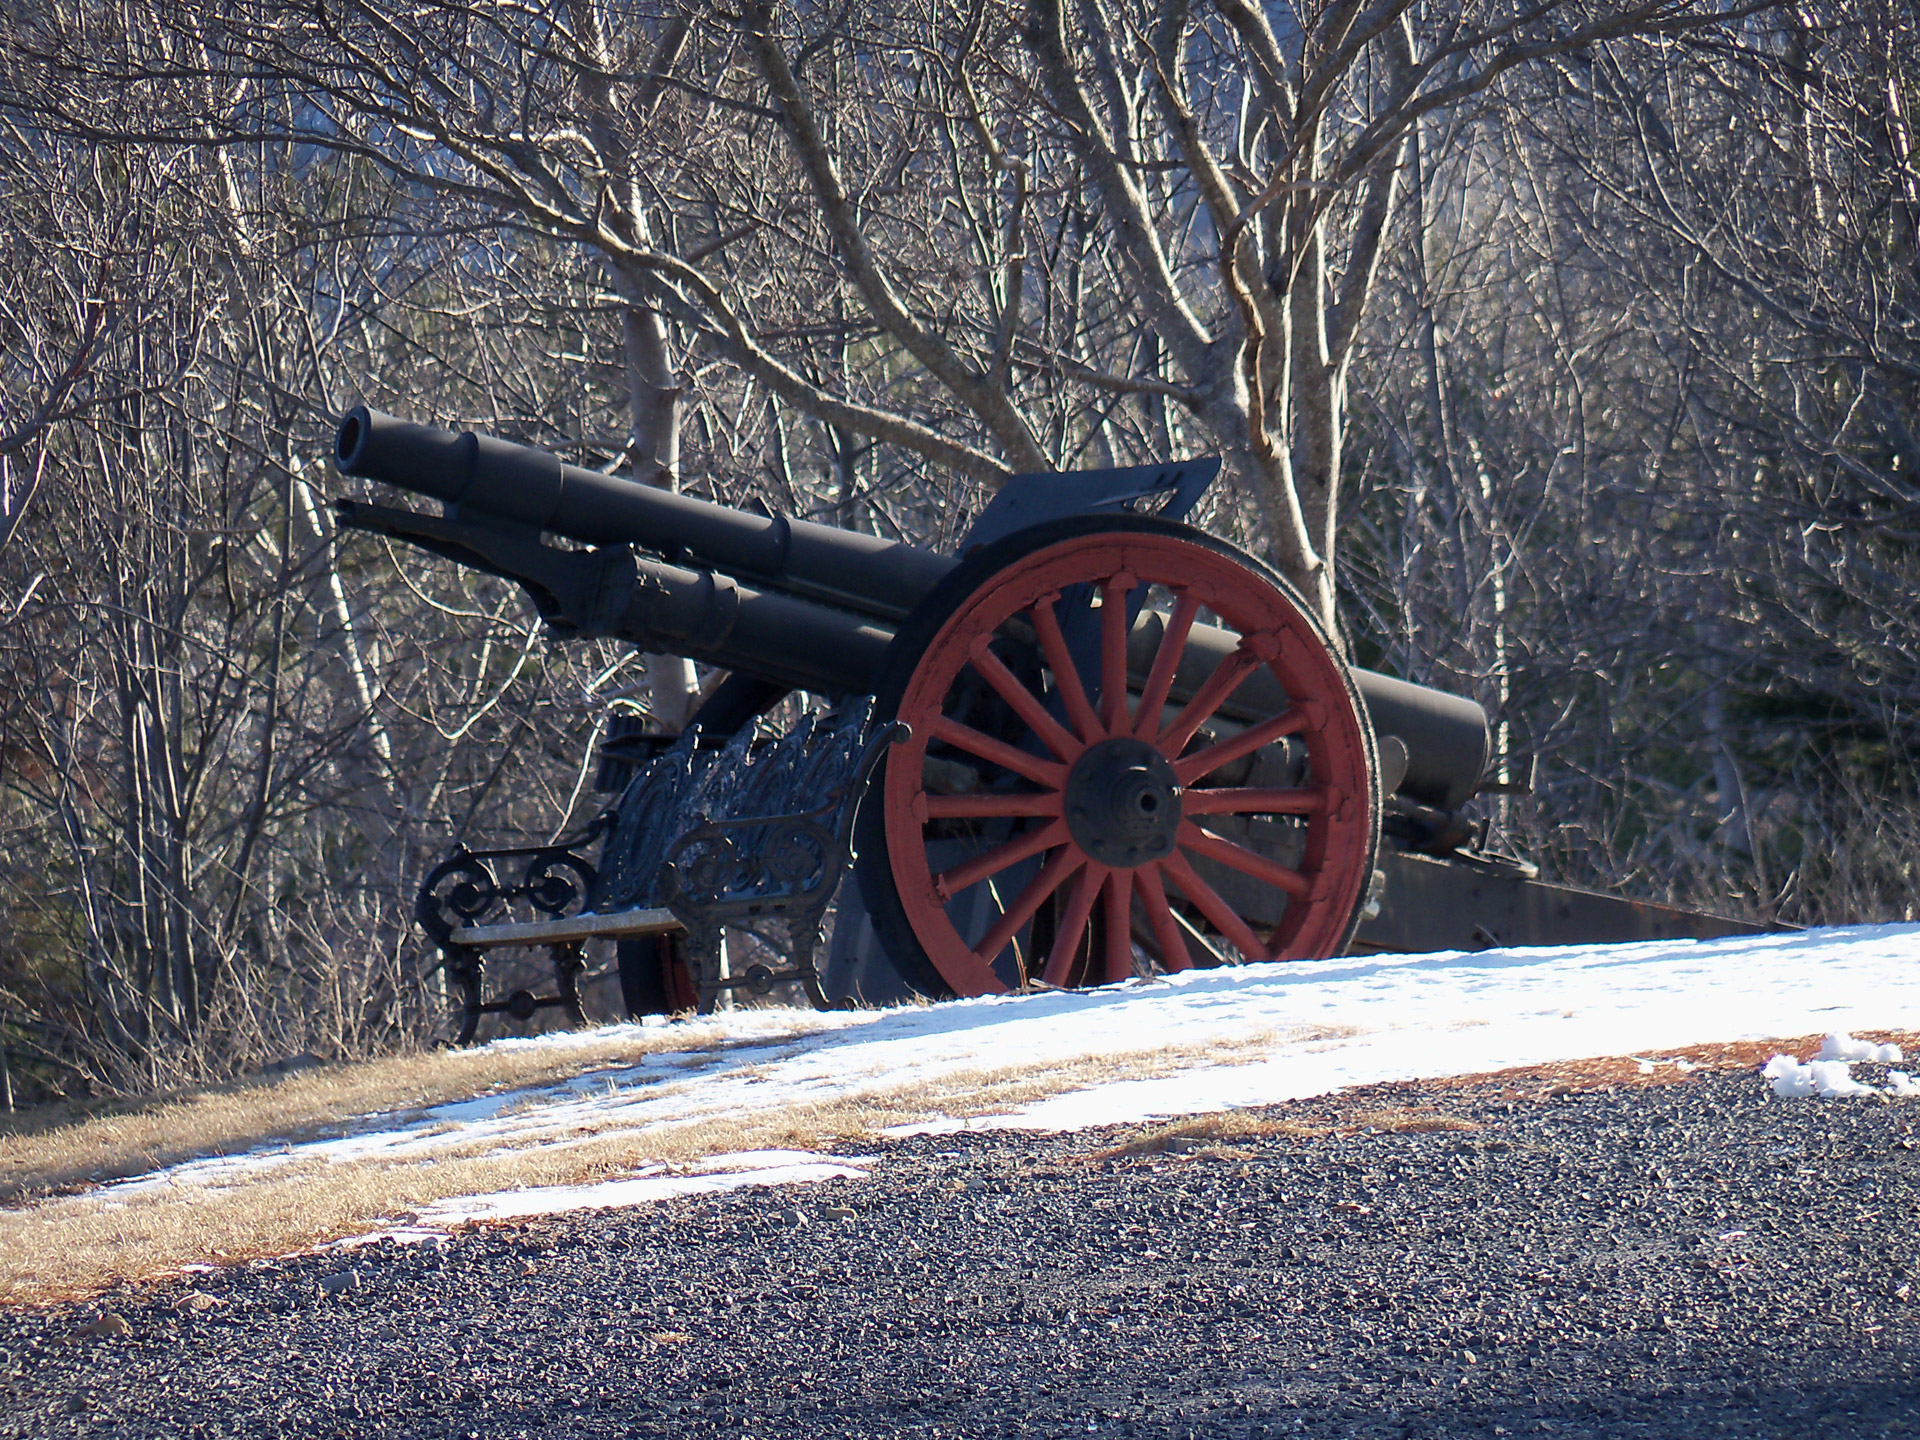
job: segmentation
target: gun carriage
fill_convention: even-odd
[[[1539,883],[1527,866],[1475,853],[1469,805],[1489,769],[1490,726],[1475,702],[1345,664],[1297,593],[1258,559],[1181,522],[1218,472],[1217,460],[1012,478],[981,512],[957,557],[788,517],[749,513],[564,463],[536,448],[399,420],[360,406],[339,426],[337,468],[442,502],[439,515],[341,499],[339,519],[520,584],[554,635],[607,637],[723,667],[730,674],[677,737],[613,726],[603,747],[599,783],[618,798],[589,829],[554,846],[454,854],[428,877],[415,909],[460,991],[459,1040],[490,1010],[525,1018],[549,1004],[580,1014],[576,983],[589,939],[618,940],[623,991],[634,1012],[703,1007],[726,988],[798,983],[815,1003],[1097,984],[1196,966],[1322,959],[1344,953],[1734,933],[1752,926]],[[485,999],[483,956],[506,944],[550,949],[558,993]],[[720,953],[726,926],[784,926],[786,961],[729,974]],[[759,718],[794,691],[817,701],[784,736],[761,735]],[[837,895],[841,906],[825,973],[817,959],[824,914]]]

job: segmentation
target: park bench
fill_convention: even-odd
[[[730,736],[708,735],[697,725],[657,743],[651,756],[633,761],[617,802],[583,830],[548,845],[475,850],[460,846],[428,875],[416,898],[415,917],[436,945],[455,1001],[454,1044],[471,1042],[482,1015],[500,1013],[524,1021],[546,1008],[561,1008],[575,1024],[585,1021],[578,988],[589,940],[618,941],[622,986],[630,1013],[709,1010],[721,994],[742,989],[758,994],[792,982],[819,1008],[829,1006],[816,963],[825,911],[850,861],[854,804],[897,725],[868,728],[869,703],[862,697],[844,707],[806,716],[784,735],[767,740],[749,723]],[[505,948],[545,948],[551,960],[556,989],[545,996],[520,987],[491,1000],[485,994],[486,959]],[[727,928],[747,928],[785,960],[779,967],[756,962],[733,975],[724,961]]]

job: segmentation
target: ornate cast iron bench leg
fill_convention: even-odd
[[[815,913],[804,919],[797,919],[789,922],[789,944],[792,969],[797,972],[801,986],[813,1008],[823,1010],[834,1008],[833,1001],[826,993],[816,961],[822,938],[821,914]]]
[[[483,1009],[483,989],[484,959],[482,952],[462,945],[447,943],[442,945],[442,968],[454,989],[458,1007],[454,1014],[452,1045],[458,1047],[472,1044]]]
[[[554,968],[557,994],[550,1003],[556,1003],[563,1008],[572,1024],[584,1025],[586,1018],[578,988],[578,980],[587,967],[583,941],[551,945],[549,951]]]
[[[731,978],[722,976],[725,939],[724,926],[711,921],[704,913],[675,910],[687,927],[683,933],[688,966],[696,996],[696,1013],[704,1015],[713,1013],[721,992],[731,986]]]

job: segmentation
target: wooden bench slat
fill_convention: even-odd
[[[522,944],[554,944],[607,936],[619,937],[660,933],[681,928],[681,923],[669,909],[658,908],[599,914],[585,914],[546,921],[464,926],[453,929],[449,938],[454,943],[476,948]]]

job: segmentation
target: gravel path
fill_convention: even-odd
[[[1169,1153],[1102,1156],[1133,1133],[920,1138],[881,1145],[869,1179],[706,1198],[465,1233],[441,1247],[380,1247],[233,1270],[49,1311],[0,1313],[0,1436],[672,1436],[676,1437],[1356,1435],[1787,1436],[1818,1428],[1842,1437],[1920,1435],[1920,1103],[1780,1101],[1749,1071],[1650,1089],[1558,1095],[1394,1087],[1264,1113],[1305,1127],[1343,1116],[1349,1129],[1316,1137],[1276,1134]],[[1479,1128],[1425,1133],[1351,1128],[1367,1111],[1427,1105]]]

